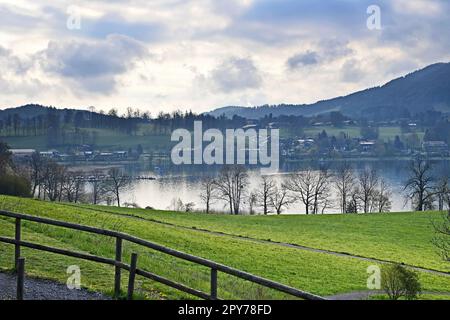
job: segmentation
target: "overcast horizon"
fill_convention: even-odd
[[[199,113],[225,106],[250,106],[281,103],[302,104],[344,95],[379,85],[431,64],[450,61],[450,2],[443,0],[420,0],[370,1],[330,0],[318,2],[311,0],[191,0],[60,1],[56,4],[50,1],[0,0],[0,109],[32,103],[62,107],[83,108],[94,105],[99,111],[117,107],[122,114],[128,106],[155,114],[161,111],[190,110]],[[367,10],[372,4],[380,7],[381,29],[369,29],[366,22],[372,15]]]

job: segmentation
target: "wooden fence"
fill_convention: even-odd
[[[289,295],[307,300],[326,300],[319,296],[288,286],[205,259],[168,248],[124,233],[60,221],[28,215],[4,211],[0,211],[0,216],[11,218],[15,219],[15,238],[11,238],[0,236],[0,242],[15,245],[15,268],[18,273],[18,280],[17,299],[23,299],[24,260],[21,256],[21,247],[29,248],[37,250],[81,259],[103,264],[115,266],[114,289],[114,297],[119,298],[121,291],[121,276],[122,270],[129,271],[127,298],[132,300],[136,275],[158,282],[188,294],[207,300],[215,300],[219,299],[217,292],[218,284],[217,277],[219,272],[234,276]],[[183,260],[184,260],[210,268],[210,292],[206,293],[138,268],[138,255],[133,252],[129,265],[123,262],[122,256],[124,240]],[[115,238],[115,255],[114,259],[47,246],[22,240],[21,233],[22,221],[27,221],[69,229]]]

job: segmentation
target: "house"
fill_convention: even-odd
[[[448,144],[446,142],[442,141],[426,141],[422,143],[422,148],[426,153],[431,154],[441,154],[439,155],[447,154],[449,150]]]
[[[126,159],[128,156],[128,152],[126,151],[115,151],[114,153],[113,151],[114,158],[120,160]]]
[[[359,144],[360,151],[364,153],[371,153],[375,151],[376,143],[373,141],[361,141]]]
[[[59,152],[56,150],[48,150],[50,151],[46,151],[40,152],[40,156],[44,158],[51,159],[55,159],[59,157]]]
[[[297,140],[298,143],[301,148],[310,148],[314,146],[315,144],[315,140],[310,138],[306,138],[308,139],[301,139]]]
[[[256,124],[248,124],[244,126],[241,128],[244,130],[254,129],[258,129],[259,126]]]
[[[33,149],[10,149],[10,151],[12,155],[15,159],[24,159],[29,158],[37,151]]]

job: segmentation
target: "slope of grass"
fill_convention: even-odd
[[[135,236],[209,259],[321,295],[329,295],[362,290],[366,288],[367,275],[366,268],[374,263],[320,253],[308,252],[224,236],[213,235],[107,213],[59,204],[55,204],[34,200],[0,196],[0,208],[12,211],[126,232]],[[32,275],[63,281],[67,279],[66,269],[70,265],[80,265],[82,272],[82,284],[89,289],[110,293],[113,285],[113,268],[55,255],[24,249],[24,256],[27,260],[27,271]],[[209,272],[206,268],[127,243],[124,248],[124,258],[128,262],[131,252],[139,252],[139,267],[208,292]],[[24,222],[24,239],[27,240],[109,257],[114,257],[114,241],[111,239],[65,229]],[[223,298],[286,298],[284,296],[226,275],[219,274],[219,295]],[[172,298],[183,298],[187,296],[156,283],[139,279],[138,286],[146,297],[151,299]],[[446,277],[420,272],[420,278],[425,290],[436,292],[450,292],[450,279]],[[0,269],[10,269],[12,264],[13,247],[0,243]],[[0,235],[13,236],[13,220],[0,217]],[[233,218],[224,216],[219,219]],[[123,279],[124,287],[127,279]]]
[[[267,216],[237,216],[176,213],[161,211],[150,211],[142,209],[127,209],[111,207],[97,207],[96,209],[135,215],[141,217],[174,224],[181,226],[190,227],[258,239],[306,246],[314,248],[346,253],[383,260],[400,262],[420,267],[442,271],[450,273],[450,265],[442,260],[432,242],[435,233],[431,221],[440,219],[441,213],[437,212],[396,213],[355,215],[325,215],[313,216],[295,215]]]
[[[170,135],[146,135],[142,132],[138,132],[137,135],[130,135],[112,130],[102,129],[82,129],[91,135],[95,133],[97,138],[95,142],[96,148],[103,150],[128,150],[128,148],[135,149],[140,144],[145,151],[164,149],[163,150],[171,149],[169,148],[174,145],[170,140]],[[20,149],[27,148],[36,149],[40,151],[47,150],[48,148],[48,138],[45,134],[38,136],[14,136],[0,137],[0,140],[7,142],[11,148]],[[81,143],[80,141],[72,139],[68,136],[65,141],[65,145],[76,145]]]

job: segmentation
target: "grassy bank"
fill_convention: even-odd
[[[106,210],[120,213],[131,214],[136,216],[193,228],[201,229],[264,240],[300,245],[320,249],[341,252],[383,260],[401,262],[412,265],[446,272],[450,272],[450,265],[441,259],[432,243],[432,239],[435,235],[432,222],[441,218],[441,212],[423,212],[349,215],[320,215],[316,216],[294,215],[266,216],[239,216],[174,213],[162,211],[150,211],[142,209],[127,209],[111,207],[95,207],[96,210]]]
[[[209,259],[289,285],[324,296],[355,291],[365,290],[367,278],[366,269],[372,262],[301,250],[226,236],[216,235],[124,216],[78,207],[50,203],[34,200],[0,196],[0,208],[8,210],[125,232],[179,250]],[[302,226],[303,231],[310,229],[310,234],[315,236],[307,243],[313,247],[321,225],[328,225],[328,229],[323,231],[332,243],[332,237],[336,237],[334,241],[346,246],[350,235],[335,236],[346,229],[327,217],[248,217],[186,215],[162,212],[147,212],[123,209],[116,209],[134,215],[149,215],[156,218],[171,220],[180,223],[200,225],[202,221],[213,229],[225,228],[237,234],[246,228],[260,236],[270,229],[272,233],[264,238],[281,237],[283,227],[287,236],[294,237],[295,226]],[[65,271],[69,265],[80,265],[82,272],[82,285],[89,289],[111,293],[113,281],[113,268],[65,257],[24,249],[24,255],[27,259],[27,271],[31,275],[65,282],[68,276]],[[24,239],[46,244],[109,257],[114,257],[114,241],[103,237],[24,222]],[[139,265],[145,269],[208,292],[209,280],[209,270],[153,251],[126,244],[124,250],[124,257],[128,260],[132,251],[140,254]],[[284,296],[223,274],[219,276],[219,296],[223,298],[286,298]],[[139,279],[140,296],[152,299],[179,298],[189,297],[156,283]],[[421,272],[420,278],[425,290],[435,292],[450,292],[450,278]],[[6,270],[12,267],[13,248],[8,245],[0,244],[0,268]],[[0,218],[0,235],[13,236],[14,227],[12,219]],[[370,242],[374,235],[368,234],[366,240],[364,229],[354,231],[359,243]],[[439,264],[437,259],[431,258],[431,254],[424,258],[428,264]],[[414,249],[404,245],[404,255],[408,257]],[[415,224],[421,224],[420,215],[411,215],[411,220],[419,219]],[[388,245],[389,241],[385,239],[379,246]],[[363,221],[354,227],[362,227]],[[93,209],[104,210],[102,206]],[[334,233],[326,233],[334,228]],[[396,254],[401,255],[401,249]]]

